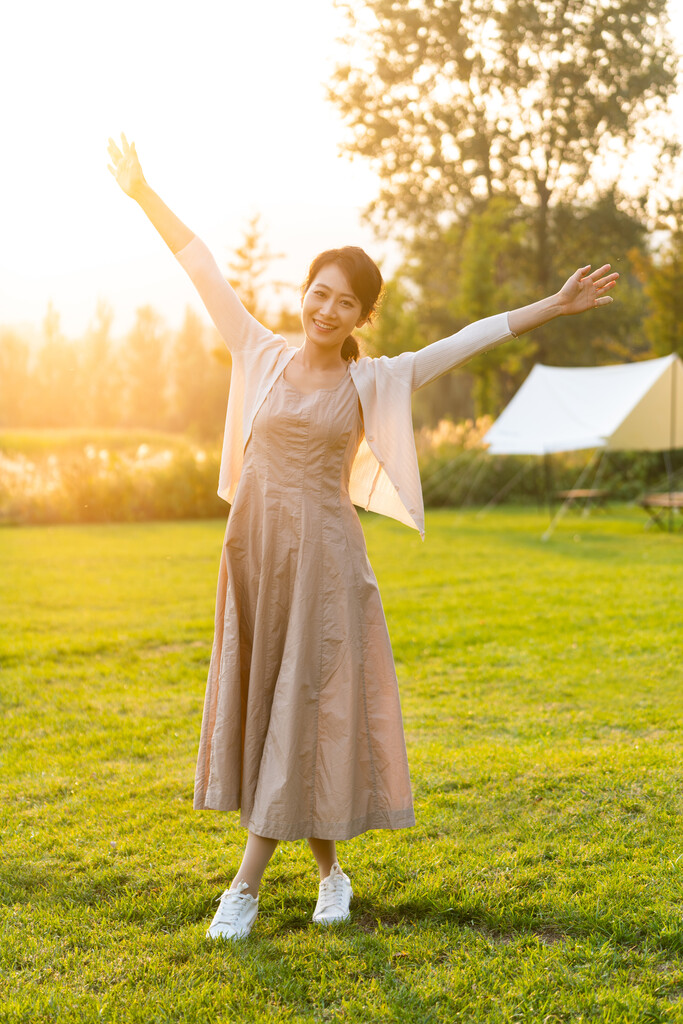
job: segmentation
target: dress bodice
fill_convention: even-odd
[[[363,427],[357,392],[348,371],[338,385],[331,389],[319,389],[310,393],[302,393],[281,375],[274,385],[255,418],[251,435],[245,451],[243,474],[251,477],[251,487],[255,484],[264,496],[272,489],[291,488],[326,501],[332,498],[348,497],[348,485],[351,468],[363,434]]]

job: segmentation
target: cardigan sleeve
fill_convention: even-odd
[[[506,312],[481,320],[469,325],[453,335],[431,344],[412,354],[412,391],[421,388],[446,372],[461,365],[474,356],[498,345],[512,336]]]
[[[175,254],[177,259],[192,281],[205,307],[229,350],[233,352],[266,344],[276,337],[246,310],[233,289],[222,275],[214,258],[205,243],[195,235],[188,244]]]

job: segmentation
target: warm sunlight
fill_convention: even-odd
[[[39,324],[52,298],[67,334],[78,335],[92,318],[98,297],[106,298],[116,311],[115,334],[129,329],[135,307],[149,301],[174,324],[195,295],[133,204],[123,200],[107,171],[107,137],[124,131],[135,140],[151,181],[212,248],[220,262],[228,254],[251,214],[259,211],[274,251],[288,254],[277,267],[278,277],[298,283],[311,256],[331,244],[371,241],[371,233],[359,225],[357,211],[369,201],[376,186],[368,168],[338,157],[339,117],[324,98],[341,22],[331,0],[298,0],[294,6],[270,0],[252,4],[206,0],[192,6],[123,0],[111,8],[78,0],[55,4],[13,4],[4,11],[0,56],[0,81],[6,98],[1,116],[4,154],[0,221],[4,252],[0,260],[0,322]]]
[[[325,101],[325,89],[339,53],[336,41],[344,23],[332,0],[298,0],[294,6],[270,0],[252,4],[204,0],[189,11],[185,5],[123,0],[113,8],[72,0],[56,5],[45,1],[12,5],[5,10],[0,52],[0,82],[7,97],[1,116],[4,151],[0,222],[3,243],[0,261],[0,323],[39,328],[51,300],[59,314],[62,330],[76,338],[93,319],[99,298],[115,309],[113,332],[119,337],[131,327],[136,307],[148,303],[177,325],[188,302],[197,307],[194,293],[136,207],[122,198],[107,171],[106,139],[123,131],[136,142],[150,181],[207,243],[223,265],[252,215],[260,212],[272,251],[285,254],[274,270],[279,279],[297,285],[312,254],[330,245],[359,242],[381,258],[384,251],[358,213],[377,193],[377,181],[366,163],[339,156],[341,123],[338,111]],[[672,25],[678,39],[683,39],[683,5],[671,2]]]
[[[2,756],[0,891],[0,1024],[155,1024],[438,1022],[683,1021],[681,778],[683,511],[683,0],[5,0],[0,26],[0,749]]]

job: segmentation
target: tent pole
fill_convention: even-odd
[[[551,459],[549,453],[544,453],[545,496],[549,515],[552,521],[553,511],[552,497],[553,493],[553,481]]]
[[[673,532],[673,500],[674,480],[672,468],[673,460],[673,451],[675,446],[676,432],[676,375],[677,366],[675,358],[672,367],[671,386],[670,429],[669,450],[667,463],[667,467],[669,487],[669,507],[668,526],[669,532]]]
[[[672,515],[673,517],[673,500],[674,476],[672,470],[672,450],[664,450],[663,455],[667,477],[668,490],[669,496],[668,525],[668,532],[672,532],[673,528]]]
[[[571,503],[572,498],[568,497],[560,507],[551,521],[548,527],[541,537],[542,541],[547,541],[551,536],[558,521],[560,520]],[[574,489],[579,489],[592,466],[596,458],[603,449],[596,449],[585,466],[575,484]]]
[[[597,490],[600,482],[606,461],[606,449],[599,449],[600,453],[598,464],[596,468],[595,475],[589,487],[593,490]],[[593,498],[588,498],[585,502],[582,514],[585,518],[589,513],[593,502]]]
[[[521,468],[488,502],[486,505],[477,512],[477,517],[479,517],[492,506],[496,504],[502,497],[508,493],[517,482],[528,470],[532,464],[529,459]]]
[[[545,496],[543,492],[543,477],[542,464],[541,460],[535,460],[535,484],[537,507],[539,513],[541,512],[545,504]]]

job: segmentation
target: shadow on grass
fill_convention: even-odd
[[[435,899],[405,901],[392,906],[367,899],[356,901],[351,921],[354,928],[366,934],[375,934],[385,930],[426,928],[430,930],[446,927],[483,935],[493,943],[508,945],[527,938],[546,946],[592,937],[619,946],[652,945],[677,954],[683,951],[683,923],[667,921],[657,914],[652,916],[647,927],[603,913],[590,913],[567,910],[552,916],[546,914],[542,916],[526,907],[511,905],[502,912],[493,911],[460,897],[455,905],[442,905]]]
[[[679,954],[683,951],[683,923],[654,914],[648,918],[647,925],[613,916],[607,911],[557,907],[557,913],[540,915],[537,910],[513,901],[497,908],[487,906],[484,900],[474,901],[462,891],[447,902],[442,891],[426,892],[423,898],[394,902],[363,897],[353,899],[351,919],[330,929],[341,937],[380,937],[382,932],[444,929],[480,934],[496,944],[511,944],[529,939],[547,946],[591,937],[619,946],[648,945]],[[63,865],[41,865],[9,862],[0,870],[0,902],[8,905],[47,906],[61,918],[66,929],[70,916],[88,908],[104,915],[111,923],[133,924],[170,934],[210,921],[215,909],[217,895],[207,896],[207,880],[186,872],[163,878],[145,874],[135,864],[128,870],[110,867],[66,873]],[[276,889],[265,892],[262,917],[271,922],[274,936],[301,933],[311,928],[312,894],[305,890],[281,892]]]

